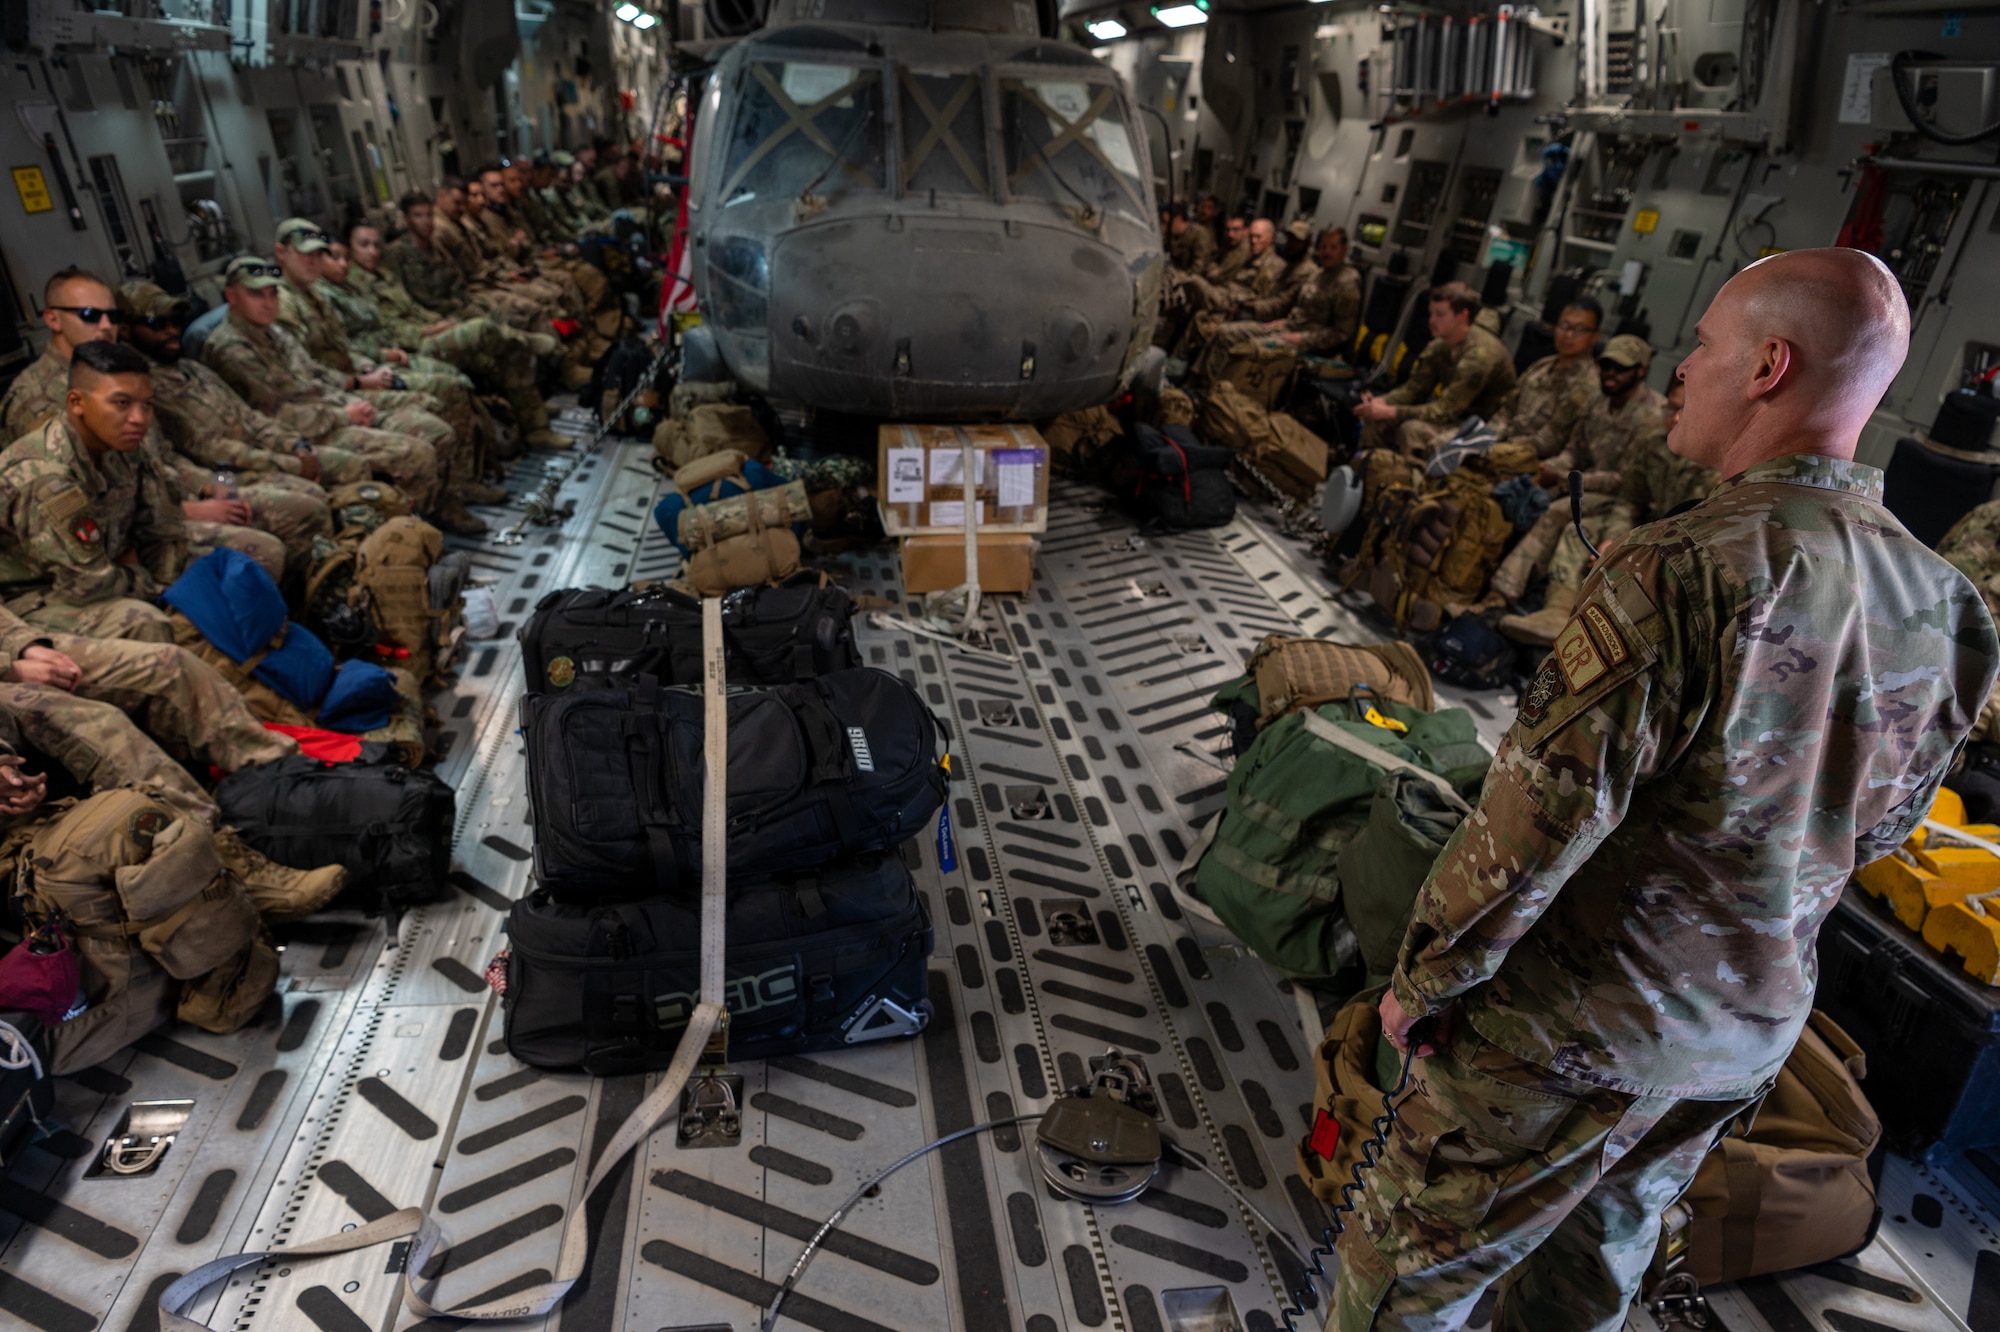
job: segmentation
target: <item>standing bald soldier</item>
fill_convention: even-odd
[[[1422,890],[1381,1015],[1391,1040],[1406,1047],[1418,1018],[1437,1018],[1385,1157],[1344,1237],[1332,1326],[1342,1331],[1460,1328],[1484,1289],[1503,1278],[1495,1332],[1611,1332],[1622,1327],[1658,1239],[1660,1219],[1719,1135],[1770,1088],[1814,1001],[1816,933],[1854,868],[1892,851],[1925,813],[2000,666],[2000,642],[1976,588],[1911,536],[1881,504],[1882,473],[1851,461],[1861,428],[1905,358],[1908,310],[1888,269],[1858,250],[1793,251],[1755,264],[1725,285],[1698,326],[1698,347],[1679,367],[1688,395],[1670,447],[1730,478],[1687,514],[1638,527],[1604,555],[1501,747],[1476,811],[1461,825]]]

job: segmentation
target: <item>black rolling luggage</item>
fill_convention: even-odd
[[[697,685],[702,677],[701,599],[667,587],[640,591],[587,589],[554,592],[543,598],[519,635],[529,691],[562,691],[581,676],[611,676],[625,683],[645,674],[670,684]],[[808,571],[778,586],[741,589],[724,598],[723,619],[726,676],[730,685],[775,685],[861,666],[852,631],[853,602],[845,591]]]
[[[731,884],[727,912],[726,985],[731,1059],[753,1059],[828,1049],[917,1033],[930,1018],[925,979],[933,934],[906,866],[893,851],[794,876]],[[514,904],[508,921],[510,947],[503,1012],[507,1050],[525,1064],[608,1076],[667,1068],[700,993],[700,905],[661,898],[615,905],[566,905],[539,891]]]
[[[897,676],[866,668],[833,672],[810,682],[732,692],[728,697],[727,866],[732,880],[814,868],[848,856],[892,848],[929,827],[946,793],[934,718],[915,692]],[[661,894],[691,903],[698,895],[705,761],[702,693],[698,688],[664,687],[644,680],[634,688],[594,687],[529,697],[522,705],[538,879],[543,888],[569,901],[598,901]]]

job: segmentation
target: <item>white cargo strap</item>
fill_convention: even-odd
[[[1408,772],[1421,778],[1436,788],[1453,808],[1468,812],[1470,808],[1445,778],[1355,736],[1322,717],[1316,710],[1308,709],[1301,713],[1303,727],[1314,736],[1345,750],[1376,766],[1392,772]]]
[[[302,1259],[348,1252],[415,1235],[403,1269],[406,1306],[418,1316],[493,1321],[538,1317],[552,1311],[584,1273],[590,1248],[585,1204],[631,1151],[678,1109],[682,1091],[717,1031],[728,1030],[724,1002],[726,847],[725,833],[727,740],[721,599],[703,598],[706,789],[704,801],[700,997],[669,1066],[652,1091],[620,1127],[601,1154],[565,1224],[554,1279],[487,1303],[438,1308],[417,1291],[415,1282],[444,1236],[421,1207],[405,1208],[355,1229],[284,1248],[226,1256],[202,1265],[166,1288],[158,1299],[161,1332],[214,1332],[182,1312],[210,1285],[237,1271],[278,1259],[293,1264]]]

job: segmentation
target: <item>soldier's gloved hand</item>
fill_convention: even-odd
[[[1385,1035],[1399,1052],[1407,1052],[1409,1033],[1420,1019],[1411,1015],[1403,1008],[1392,987],[1384,993],[1378,1009]],[[1448,1042],[1459,1012],[1455,1006],[1436,1014],[1433,1026],[1433,1038],[1419,1047],[1416,1052],[1418,1058],[1425,1058],[1434,1054]]]
[[[42,802],[46,795],[46,777],[38,774],[27,774],[24,769],[25,760],[18,755],[0,754],[0,816],[17,817],[33,812]]]
[[[8,682],[46,685],[66,691],[73,690],[80,681],[81,669],[74,660],[52,648],[35,645],[23,650],[10,667],[5,677]]]

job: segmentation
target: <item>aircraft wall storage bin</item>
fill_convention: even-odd
[[[1989,1208],[2000,1209],[2000,989],[1980,984],[1963,972],[1955,958],[1938,954],[1893,916],[1891,906],[1850,886],[1823,927],[1818,942],[1819,980],[1816,1002],[1863,1046],[1868,1060],[1867,1090],[1897,1148],[1920,1149],[1927,1164],[1947,1168]]]

